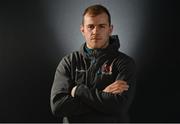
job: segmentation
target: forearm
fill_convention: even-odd
[[[86,107],[84,103],[81,102],[78,98],[74,98],[66,94],[62,94],[64,95],[56,95],[56,97],[53,97],[55,98],[51,100],[51,106],[53,114],[57,116],[76,116],[87,113],[91,111],[88,107]]]
[[[75,97],[79,98],[82,102],[95,109],[100,112],[102,112],[106,114],[112,114],[119,113],[119,111],[123,111],[121,110],[125,107],[127,100],[127,94],[120,94],[122,95],[116,94],[108,93],[101,91],[96,90],[98,89],[88,90],[90,89],[86,86],[82,84],[78,86],[75,92]]]

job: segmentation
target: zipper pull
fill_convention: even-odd
[[[93,58],[92,62],[93,64],[96,63],[97,50],[93,50]]]
[[[97,50],[93,50],[93,55],[96,59],[97,51]]]

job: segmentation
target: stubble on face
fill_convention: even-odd
[[[84,16],[84,23],[81,27],[81,31],[86,41],[87,47],[93,49],[100,48],[104,48],[108,46],[109,42],[109,36],[111,35],[112,31],[112,25],[109,25],[108,18],[108,17],[105,13],[101,13],[103,14],[100,14],[96,16],[94,16],[87,14]]]

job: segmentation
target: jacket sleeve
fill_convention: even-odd
[[[70,62],[68,58],[67,57],[63,59],[62,60],[58,66],[56,71],[54,80],[51,91],[51,96],[50,101],[52,113],[56,116],[61,116],[59,117],[68,116],[76,116],[86,113],[90,111],[90,109],[85,106],[79,99],[80,98],[75,98],[71,97],[70,93],[73,86],[75,85],[71,78],[71,71],[72,71],[70,66]]]
[[[123,92],[120,96],[120,94],[116,94],[108,93],[94,89],[91,90],[86,86],[82,84],[78,85],[76,90],[75,93],[75,97],[80,98],[84,103],[98,111],[103,113],[106,114],[117,114],[123,112],[127,112],[130,104],[131,104],[133,98],[135,86],[135,64],[133,60],[131,58],[129,61],[121,62],[117,65],[118,69],[118,74],[116,78],[116,80],[124,80],[128,83],[129,87],[128,91]]]

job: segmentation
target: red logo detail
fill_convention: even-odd
[[[111,75],[112,73],[112,65],[110,65],[104,64],[101,69],[102,74]]]

